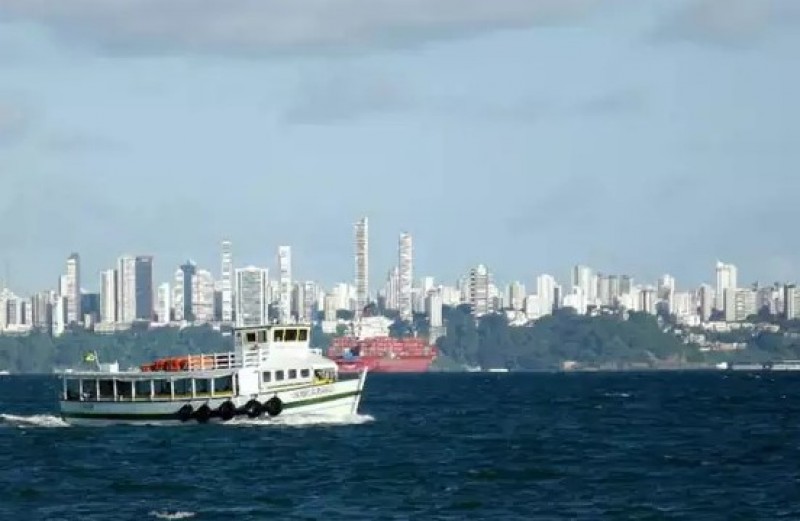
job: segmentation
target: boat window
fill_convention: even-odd
[[[72,379],[67,381],[67,389],[66,400],[80,400],[80,381]]]
[[[308,369],[302,369],[301,372],[301,378],[308,378],[310,375],[310,370]]]
[[[288,371],[288,378],[291,379],[296,379],[297,377],[297,371],[296,369],[292,369]]]
[[[83,380],[82,383],[81,394],[84,400],[91,399],[96,399],[96,392],[97,394],[96,385],[96,380]]]
[[[235,337],[237,343],[241,345],[242,335],[240,331],[237,331]]]
[[[154,395],[157,397],[171,397],[171,381],[164,379],[153,379]]]
[[[273,341],[278,342],[280,342],[284,341],[284,330],[282,329],[275,329],[273,333]]]
[[[246,342],[249,343],[255,343],[256,341],[256,333],[257,332],[253,331],[251,332],[247,332],[246,335]]]
[[[301,329],[299,330],[298,339],[299,341],[304,342],[308,340],[308,329]]]
[[[210,393],[210,379],[194,379],[196,396],[209,395]]]
[[[116,384],[117,388],[117,396],[122,400],[133,400],[133,382],[129,381],[124,381],[118,380]]]
[[[266,330],[261,330],[259,331],[258,332],[258,341],[259,343],[263,343],[267,342]]]
[[[191,379],[187,378],[182,378],[174,381],[175,396],[190,397],[192,393]]]
[[[275,379],[276,381],[280,381],[284,380],[284,372],[283,370],[279,370],[275,372]]]
[[[146,399],[150,398],[151,394],[151,380],[137,380],[135,383],[135,391],[137,399]]]
[[[267,383],[271,382],[271,379],[272,373],[268,371],[262,373],[262,381],[263,383]]]
[[[232,393],[233,389],[232,384],[232,375],[229,375],[220,377],[214,379],[214,389],[215,393]]]
[[[293,342],[297,341],[297,329],[287,329],[286,331],[284,340],[288,342]]]
[[[99,380],[99,398],[102,400],[109,399],[113,399],[114,395],[114,385],[113,380]]]

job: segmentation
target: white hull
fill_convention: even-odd
[[[178,414],[179,409],[189,403],[195,411],[206,404],[215,412],[206,422],[213,423],[225,421],[216,412],[224,402],[231,401],[239,411],[235,418],[249,418],[242,410],[249,401],[255,399],[263,404],[276,395],[282,402],[282,409],[276,417],[316,414],[335,415],[355,414],[358,409],[363,388],[363,378],[320,385],[244,396],[177,400],[145,401],[60,401],[61,418],[66,422],[75,425],[195,425],[199,423],[197,418],[181,419]],[[265,411],[259,416],[269,418]]]

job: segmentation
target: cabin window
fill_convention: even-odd
[[[116,385],[117,389],[117,395],[120,400],[133,400],[133,382],[129,381],[117,381]]]
[[[275,380],[278,381],[282,381],[285,379],[283,370],[279,370],[275,372]]]
[[[239,331],[237,331],[235,337],[236,341],[240,344],[242,340],[242,333]]]
[[[149,399],[151,396],[151,380],[136,380],[135,385],[136,399]]]
[[[265,343],[267,342],[267,338],[266,331],[262,330],[261,330],[259,331],[258,332],[258,342],[261,343]]]
[[[282,329],[276,329],[273,333],[273,341],[278,342],[283,342],[284,340],[284,330]]]
[[[297,341],[297,329],[287,329],[286,332],[285,337],[285,341],[289,342],[293,342]]]
[[[263,383],[267,383],[271,382],[271,379],[272,373],[268,371],[262,373],[262,381]]]
[[[308,369],[302,369],[301,372],[301,378],[308,378],[310,375],[310,370]]]
[[[171,381],[164,379],[157,379],[153,380],[154,396],[162,398],[171,396]]]
[[[226,376],[218,377],[214,379],[214,389],[215,393],[233,393],[233,382],[232,375],[228,375]]]
[[[174,381],[175,396],[187,397],[191,397],[192,394],[191,379],[185,378],[183,379],[178,379]]]
[[[292,369],[288,371],[288,378],[291,379],[296,379],[297,377],[297,371],[296,369]]]
[[[67,380],[67,384],[66,399],[69,400],[79,400],[81,391],[80,386],[80,380]]]
[[[308,329],[300,329],[298,332],[298,339],[300,342],[304,342],[308,340]]]
[[[246,342],[249,343],[255,343],[257,338],[255,330],[251,332],[247,332],[246,335]]]
[[[113,380],[99,380],[99,399],[104,400],[109,399],[113,399],[114,395],[114,385]]]
[[[210,379],[194,379],[196,396],[205,396],[210,395],[211,390],[210,387]]]

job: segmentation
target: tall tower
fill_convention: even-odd
[[[223,323],[233,323],[233,318],[234,301],[233,292],[233,270],[232,245],[230,241],[225,240],[221,244],[221,291],[222,295],[221,318]]]
[[[291,246],[280,246],[278,250],[279,292],[279,322],[283,324],[290,322],[291,316],[291,300],[292,284],[291,261]]]
[[[355,275],[356,297],[356,315],[360,316],[363,310],[368,305],[368,272],[369,268],[368,259],[368,221],[366,216],[355,223]]]
[[[62,295],[66,300],[66,324],[82,322],[80,283],[80,259],[78,253],[72,253],[67,260],[64,292]]]
[[[118,322],[117,289],[117,271],[113,269],[101,272],[100,303],[100,307],[101,321],[105,323],[112,324]]]
[[[398,308],[401,318],[406,319],[411,319],[412,315],[413,264],[413,251],[412,236],[405,232],[400,235],[398,247],[398,267],[399,271],[398,284]]]
[[[724,294],[727,289],[737,289],[737,269],[735,265],[717,261],[716,266],[716,293],[715,308],[718,310],[724,310]]]
[[[266,301],[268,274],[266,269],[251,266],[235,270],[236,282],[236,326],[257,326],[267,324],[267,305]]]

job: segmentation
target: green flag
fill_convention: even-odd
[[[84,354],[84,359],[83,357],[84,362],[88,363],[92,363],[96,362],[97,358],[96,353],[92,352],[88,352]]]

